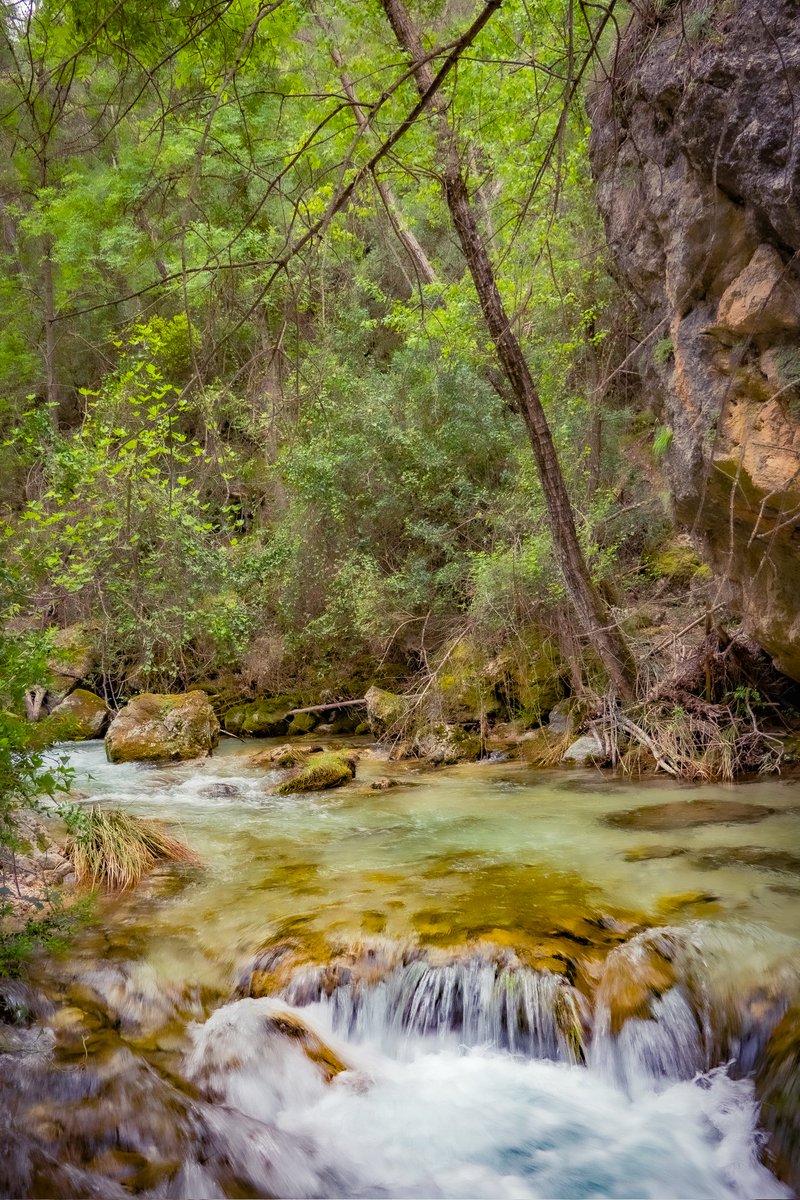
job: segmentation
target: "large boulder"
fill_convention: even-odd
[[[171,695],[143,694],[134,698],[113,720],[106,735],[106,751],[111,762],[182,760],[210,755],[219,738],[219,724],[206,694],[200,691],[193,691],[188,693]]]
[[[50,715],[42,724],[46,729],[48,738],[58,741],[73,740],[86,740],[100,737],[108,726],[111,716],[110,710],[104,700],[86,689],[77,688],[51,711]]]
[[[682,4],[639,5],[615,52],[614,69],[596,89],[591,106],[593,128],[591,154],[598,198],[618,276],[626,281],[640,318],[642,388],[669,436],[663,459],[678,521],[684,525],[750,633],[788,676],[800,681],[800,572],[797,567],[800,496],[800,270],[800,142],[792,115],[800,88],[800,12],[796,0],[739,0],[735,3],[688,7]]]
[[[420,728],[415,734],[409,749],[409,755],[425,760],[433,765],[450,765],[463,761],[474,761],[480,758],[482,751],[482,742],[479,735],[468,731],[459,726],[444,724],[431,724]]]

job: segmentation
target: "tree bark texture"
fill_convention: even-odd
[[[500,363],[516,399],[528,433],[540,475],[551,534],[566,588],[584,636],[592,642],[620,698],[631,699],[635,686],[635,663],[625,640],[593,582],[577,534],[573,512],[549,425],[535,384],[520,345],[514,333],[499,292],[492,265],[467,188],[461,155],[442,98],[436,93],[428,102],[436,118],[439,164],[445,198]],[[423,46],[402,0],[381,0],[399,46],[419,65],[414,72],[420,97],[429,91],[433,78],[430,65],[424,61]],[[500,0],[489,0],[487,8],[498,9]]]

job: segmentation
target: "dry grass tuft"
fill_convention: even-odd
[[[77,881],[95,887],[101,884],[114,891],[126,889],[136,884],[144,874],[158,862],[179,862],[195,864],[199,861],[195,853],[184,844],[170,835],[156,822],[132,816],[119,809],[103,809],[95,807],[88,812],[82,829],[74,836],[68,851],[74,867]]]

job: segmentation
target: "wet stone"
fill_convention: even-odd
[[[236,786],[232,784],[222,782],[206,784],[199,789],[199,795],[211,798],[232,798],[240,795],[240,789]]]
[[[679,857],[687,852],[683,847],[647,846],[630,849],[623,855],[624,861],[633,862],[646,861]]]
[[[773,814],[775,810],[766,806],[724,799],[703,799],[691,801],[673,801],[609,814],[602,818],[603,823],[614,827],[646,831],[675,830],[710,824],[737,824],[758,822]]]
[[[693,855],[691,859],[692,865],[704,869],[718,869],[726,867],[748,867],[791,874],[800,874],[800,855],[788,851],[748,846],[712,848]]]

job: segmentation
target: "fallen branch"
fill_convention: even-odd
[[[290,710],[286,715],[291,716],[303,714],[330,711],[338,709],[360,706],[364,706],[368,703],[364,697],[359,699],[333,702],[321,705],[312,706]]]

